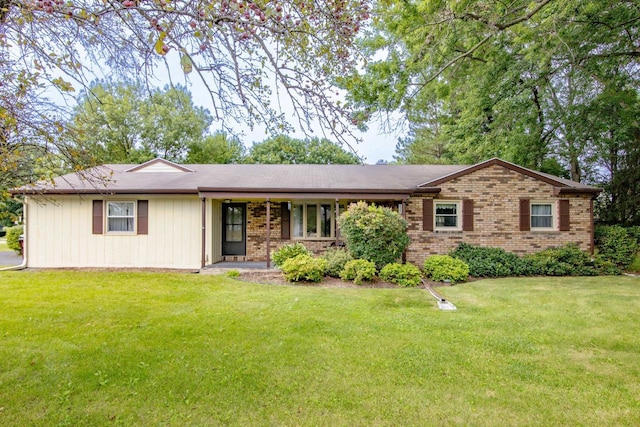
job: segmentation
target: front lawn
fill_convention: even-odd
[[[459,307],[455,312],[442,312],[424,289],[362,289],[248,284],[219,276],[149,273],[25,272],[0,272],[0,425],[324,425],[328,426],[417,425],[640,425],[640,321],[640,279],[629,277],[488,279],[438,290]]]

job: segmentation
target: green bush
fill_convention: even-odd
[[[376,275],[376,268],[373,262],[363,259],[356,259],[347,262],[344,267],[344,268],[340,274],[340,278],[344,280],[353,280],[357,285],[361,285],[363,281],[371,281]]]
[[[11,227],[6,229],[6,241],[8,248],[13,250],[19,254],[22,254],[22,250],[19,239],[23,232],[23,227],[22,225]]]
[[[349,252],[344,248],[330,248],[324,253],[322,257],[327,261],[327,266],[325,274],[331,277],[340,277],[340,274],[344,267],[347,262],[353,260],[353,258]]]
[[[316,282],[320,282],[324,275],[326,267],[326,260],[319,258],[315,258],[306,254],[302,254],[285,260],[281,267],[284,275],[287,280],[293,282],[303,281]]]
[[[364,259],[373,262],[378,269],[399,259],[409,243],[409,238],[407,234],[407,222],[397,213],[388,208],[369,205],[363,201],[350,205],[346,212],[341,214],[338,220],[341,232],[349,251],[354,258]]]
[[[527,275],[529,274],[528,264],[515,254],[506,251],[500,248],[484,247],[474,246],[464,243],[460,243],[458,247],[449,254],[453,257],[462,260],[469,266],[470,275],[477,277],[497,277]]]
[[[299,255],[307,255],[312,256],[312,253],[301,243],[295,243],[282,246],[274,252],[272,258],[273,262],[277,267],[281,267],[287,259],[295,257]]]
[[[406,264],[392,263],[386,265],[380,272],[380,278],[387,281],[397,284],[404,287],[414,287],[420,284],[422,275],[420,269],[411,264]]]
[[[452,257],[448,255],[434,255],[427,258],[424,263],[425,274],[433,280],[436,281],[456,283],[466,281],[469,274],[469,266],[464,261]]]
[[[631,226],[633,227],[628,227],[627,230],[628,234],[635,239],[638,245],[640,245],[640,226]]]
[[[635,237],[631,235],[625,228],[616,225],[612,226],[601,226],[596,228],[595,239],[596,246],[598,250],[599,255],[605,259],[613,262],[618,267],[623,269],[627,267],[634,261],[638,248],[638,243]]]
[[[525,256],[524,260],[528,263],[531,274],[554,276],[593,276],[603,274],[619,274],[620,272],[613,263],[600,257],[593,258],[573,244],[569,244],[562,247],[552,248]]]

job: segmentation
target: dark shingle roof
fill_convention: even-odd
[[[526,169],[497,159],[471,166],[467,165],[274,165],[252,164],[195,164],[178,166],[162,160],[150,161],[149,165],[159,165],[165,169],[175,167],[175,172],[158,171],[150,167],[146,171],[144,165],[109,164],[88,170],[83,174],[69,174],[56,178],[53,183],[40,184],[29,188],[24,187],[14,192],[19,193],[141,193],[196,194],[200,192],[232,191],[247,192],[299,192],[332,191],[338,193],[378,192],[407,193],[431,187],[429,183],[440,183],[464,174],[466,170],[476,170],[491,162],[522,171],[558,186],[579,189],[594,189],[588,186]]]

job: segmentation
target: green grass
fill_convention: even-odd
[[[0,242],[0,252],[5,251],[10,251],[10,250],[5,242]]]
[[[226,277],[179,274],[129,273],[37,272],[0,272],[0,425],[239,425],[316,425],[325,426],[466,425],[481,426],[510,425],[640,425],[640,321],[640,279],[629,277],[581,278],[542,278],[487,280],[440,289],[459,309],[455,312],[440,311],[426,291],[418,289],[354,289],[261,285],[238,282]]]

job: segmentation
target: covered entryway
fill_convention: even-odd
[[[246,256],[246,203],[222,203],[222,256]]]

